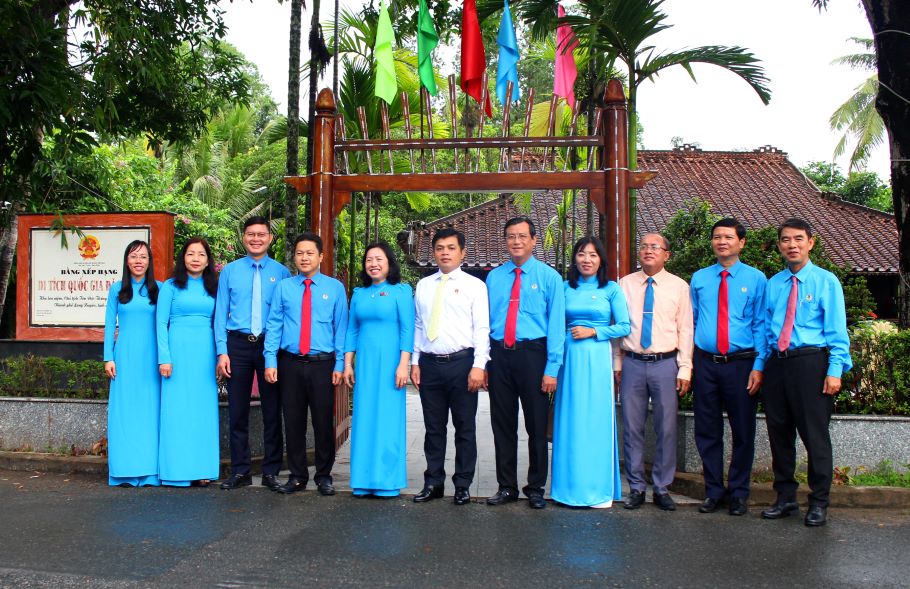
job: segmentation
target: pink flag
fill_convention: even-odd
[[[565,97],[569,105],[574,108],[575,103],[574,84],[577,77],[577,70],[572,50],[579,45],[571,28],[565,24],[561,24],[557,30],[556,57],[555,64],[554,95]],[[561,19],[566,15],[562,6],[558,4],[558,15]]]

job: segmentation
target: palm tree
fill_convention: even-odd
[[[849,172],[864,169],[873,149],[882,144],[885,138],[885,129],[884,122],[875,107],[875,103],[879,88],[873,39],[858,38],[854,37],[849,39],[862,46],[865,51],[836,59],[833,63],[874,72],[874,73],[855,89],[855,93],[832,114],[829,120],[831,129],[844,132],[835,149],[834,156],[839,157],[845,153],[848,142],[856,141],[850,157]]]
[[[287,108],[287,121],[299,121],[301,24],[303,4],[303,0],[291,0],[291,9],[289,43],[289,70]],[[293,260],[293,245],[298,229],[298,195],[296,189],[290,185],[285,185],[285,260]],[[299,125],[292,124],[287,126],[286,171],[286,176],[297,176],[299,172]]]

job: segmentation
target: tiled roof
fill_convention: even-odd
[[[639,170],[657,170],[658,175],[638,192],[637,230],[639,235],[649,231],[660,231],[687,201],[700,197],[710,203],[714,212],[738,218],[749,228],[775,226],[788,217],[804,217],[824,239],[826,250],[834,262],[851,266],[856,273],[895,273],[898,266],[898,236],[893,216],[821,193],[787,158],[785,153],[768,146],[751,152],[711,152],[686,147],[671,151],[639,151]],[[501,229],[508,218],[520,214],[509,194],[432,222],[411,225],[410,261],[420,266],[431,265],[430,241],[437,228],[452,226],[465,232],[468,242],[467,266],[476,268],[493,267],[505,260]],[[549,263],[556,262],[553,250],[543,251],[543,233],[563,196],[560,192],[540,192],[532,195],[531,215],[541,236],[535,254]],[[579,192],[576,219],[582,232],[585,226],[584,194]]]

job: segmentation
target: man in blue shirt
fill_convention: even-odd
[[[826,524],[830,488],[833,476],[833,462],[829,426],[835,395],[841,390],[841,375],[852,367],[847,329],[844,297],[841,285],[833,274],[812,264],[809,255],[815,243],[810,225],[802,219],[792,218],[785,221],[778,230],[778,246],[789,267],[769,279],[766,301],[766,342],[762,360],[766,359],[762,399],[766,414],[777,502],[761,513],[765,519],[780,519],[799,509],[796,495],[798,484],[794,476],[796,461],[795,439],[798,432],[806,448],[808,456],[809,508],[803,523],[812,528]]]
[[[757,350],[763,349],[765,340],[764,321],[766,278],[762,272],[741,262],[738,257],[746,242],[746,228],[734,218],[724,218],[715,223],[711,231],[711,244],[718,263],[695,272],[690,283],[695,332],[694,339],[695,347],[693,385],[695,421],[694,432],[696,445],[702,459],[706,498],[698,510],[702,513],[712,513],[726,501],[730,515],[740,516],[746,514],[753,460],[757,399],[756,394],[762,382],[761,363]],[[732,454],[725,488],[723,472],[724,450],[723,411],[726,411],[732,435]]]
[[[249,442],[249,418],[252,383],[254,372],[257,377],[263,423],[264,453],[262,465],[262,485],[274,489],[279,486],[277,476],[282,464],[283,450],[280,401],[277,387],[264,380],[263,346],[265,322],[269,313],[272,293],[279,282],[291,274],[282,264],[268,257],[267,250],[273,239],[268,220],[260,216],[252,216],[243,224],[242,240],[247,256],[226,265],[220,273],[214,318],[214,330],[218,360],[216,370],[219,377],[226,380],[228,393],[231,460],[231,476],[221,484],[221,489],[234,489],[251,484],[251,454]]]
[[[555,392],[557,375],[563,360],[565,332],[565,310],[563,280],[557,272],[532,256],[537,240],[533,221],[526,217],[515,217],[505,223],[504,235],[510,259],[489,273],[486,282],[489,295],[491,356],[487,374],[499,491],[487,500],[488,505],[498,505],[516,501],[518,497],[517,475],[518,411],[519,399],[523,410],[528,439],[529,457],[528,483],[523,489],[531,508],[542,509],[547,505],[543,497],[548,468],[547,420],[550,394]]]
[[[315,445],[315,482],[321,495],[335,495],[331,472],[335,457],[334,412],[334,387],[342,382],[343,350],[348,314],[346,292],[342,282],[318,272],[323,256],[323,241],[316,233],[303,233],[296,238],[293,260],[300,274],[281,282],[275,290],[267,323],[267,332],[264,349],[266,382],[277,383],[280,389],[290,474],[288,482],[276,490],[287,495],[305,489],[309,476],[306,452],[307,410],[311,413]]]

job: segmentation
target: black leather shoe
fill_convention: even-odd
[[[672,499],[668,493],[655,493],[653,497],[653,502],[656,506],[662,510],[667,511],[675,511],[676,507],[675,503]]]
[[[799,508],[798,502],[789,502],[779,499],[776,503],[772,505],[768,508],[762,511],[761,517],[765,519],[780,519],[788,516],[793,512],[798,512]]]
[[[729,504],[729,514],[732,516],[740,516],[745,515],[748,511],[748,504],[746,498],[738,497],[731,497]]]
[[[643,491],[631,490],[628,497],[624,503],[624,508],[627,509],[632,510],[640,508],[645,502],[645,494]]]
[[[226,480],[220,484],[220,489],[225,490],[231,490],[250,485],[252,484],[252,478],[250,474],[233,474]]]
[[[418,503],[422,503],[437,499],[442,498],[444,494],[444,487],[441,485],[426,485],[418,494],[413,497],[413,502]]]
[[[276,475],[272,475],[264,474],[262,477],[261,485],[273,491],[277,490],[281,485],[280,481]]]
[[[518,497],[517,491],[510,489],[501,489],[493,496],[488,498],[485,502],[489,505],[500,505],[517,501]]]
[[[287,483],[278,487],[276,490],[280,493],[285,494],[291,494],[296,492],[305,490],[307,483],[307,481],[293,477],[290,477]]]
[[[708,496],[698,508],[698,512],[707,514],[709,513],[713,513],[722,505],[722,500],[709,497]]]
[[[542,493],[535,492],[528,495],[529,504],[530,508],[535,509],[544,509],[547,505]]]
[[[804,522],[807,527],[817,527],[826,525],[827,515],[827,509],[828,508],[816,505],[812,505],[809,509],[805,517]]]
[[[323,496],[333,496],[336,492],[331,479],[327,478],[323,479],[316,483],[318,492]]]
[[[471,498],[469,491],[467,487],[456,487],[454,497],[454,501],[455,505],[464,505],[469,503]]]

